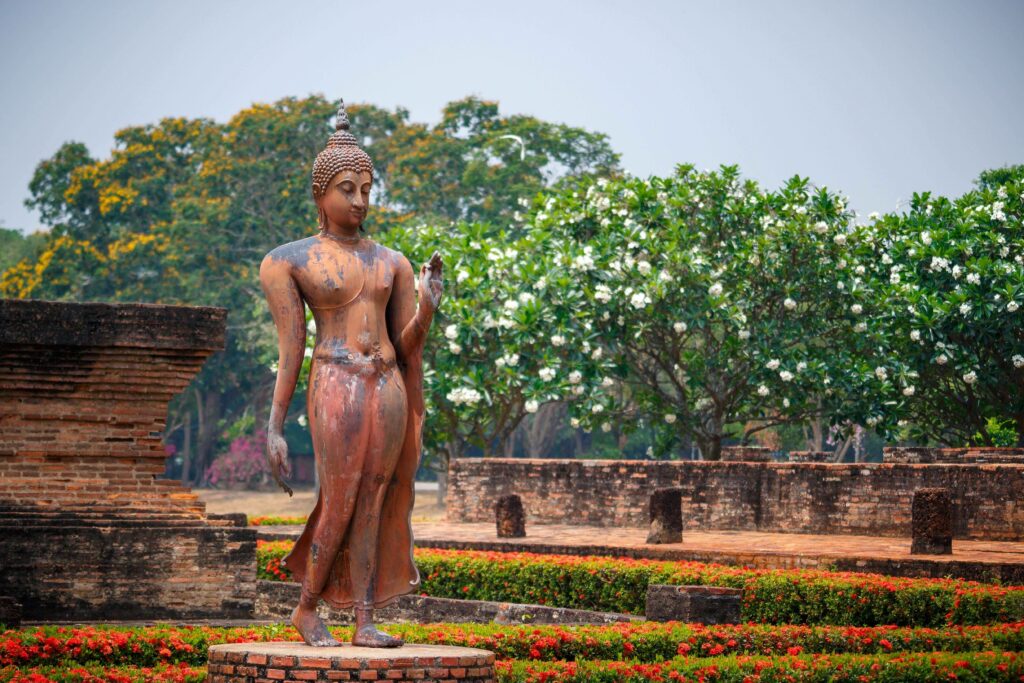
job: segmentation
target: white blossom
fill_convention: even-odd
[[[637,263],[637,269],[641,274],[646,275],[650,273],[652,269],[651,265],[647,260],[642,260]]]
[[[1006,306],[1007,311],[1011,313],[1016,312],[1020,308],[1019,304],[1015,301],[1010,300]]]
[[[630,302],[633,307],[637,309],[642,309],[653,302],[645,292],[636,292],[630,297]]]
[[[879,366],[881,367],[876,367],[874,373],[879,380],[884,381],[886,380],[888,376],[886,368]]]
[[[825,234],[828,230],[828,224],[823,221],[819,221],[815,225],[815,230],[820,234]]]
[[[794,310],[797,305],[795,301],[791,298],[787,297],[783,303],[784,307],[788,310]]]
[[[677,420],[677,415],[669,413],[664,415],[664,421],[668,424],[674,424]]]
[[[855,332],[865,332],[867,329],[867,323],[863,321],[859,321],[854,327]]]
[[[783,370],[778,373],[783,382],[790,382],[794,376],[792,372],[785,370]]]
[[[612,297],[612,291],[607,285],[599,284],[595,286],[594,298],[602,303],[606,303],[610,301]]]
[[[1012,358],[1013,365],[1017,368],[1024,368],[1024,356],[1019,354],[1015,354]]]
[[[853,314],[858,315],[862,313],[863,309],[862,305],[858,303],[854,303],[856,304],[851,305],[850,309]]]
[[[945,354],[941,354],[936,357],[935,362],[939,365],[944,365],[948,362],[948,358]]]
[[[714,283],[709,287],[708,292],[711,296],[717,297],[721,295],[723,291],[723,286],[719,283]]]
[[[531,414],[536,413],[539,408],[539,405],[537,401],[532,399],[525,402],[524,409],[526,412]]]
[[[915,388],[913,385],[909,385],[902,390],[903,396],[909,397],[913,396],[915,392]]]
[[[921,334],[919,330],[911,330],[910,335],[910,339],[913,341],[919,341],[921,337]]]
[[[783,401],[783,405],[785,408],[789,408],[790,406],[790,401],[788,398],[784,398]]]
[[[977,376],[976,372],[972,370],[966,373],[962,377],[964,382],[970,385],[974,384],[977,380]]]
[[[465,280],[469,278],[469,272],[465,270],[459,270],[457,273],[456,282],[461,283],[465,281]]]
[[[929,231],[921,231],[920,235],[922,242],[926,245],[932,245],[932,238]]]
[[[603,422],[601,425],[601,431],[607,433],[611,431],[612,427],[611,423],[607,422]]]
[[[797,363],[796,368],[796,372],[800,372],[804,371],[807,367],[807,363],[803,361],[801,361]]]
[[[580,425],[580,421],[578,418],[574,417],[570,419],[570,424],[573,429],[578,428]]]
[[[965,302],[959,306],[959,312],[963,315],[969,314],[973,307],[968,303]]]
[[[658,276],[658,280],[666,284],[672,282],[674,278],[667,270],[660,271]]]
[[[550,339],[551,344],[556,347],[561,347],[566,343],[566,339],[563,335],[555,334]]]
[[[980,275],[976,273],[969,273],[966,278],[966,281],[971,284],[980,284],[981,280]]]
[[[556,377],[556,372],[553,368],[545,367],[540,369],[538,373],[541,379],[545,381],[551,381]]]
[[[880,218],[880,214],[876,211],[877,212],[871,212],[867,218],[871,221],[876,221]]]
[[[573,370],[575,371],[571,371],[568,377],[570,383],[575,384],[579,384],[582,380],[582,372]]]
[[[298,416],[297,421],[299,425],[304,427],[307,425],[308,419],[307,421],[307,416],[304,414],[302,414]]]
[[[480,401],[482,396],[478,391],[472,388],[463,387],[454,389],[445,396],[449,401],[457,405],[465,404],[470,405],[474,404]]]
[[[740,331],[739,329],[738,335],[741,340],[745,340],[749,339],[751,335],[749,331],[745,329],[741,329]]]
[[[597,347],[591,352],[590,357],[594,360],[598,360],[602,357],[603,353],[603,349],[601,347]]]
[[[591,409],[593,414],[599,414],[603,412],[604,410],[604,406],[600,404],[595,404]]]
[[[775,370],[779,368],[781,363],[778,359],[770,359],[766,364],[766,368],[770,370]]]
[[[833,240],[837,245],[841,246],[846,244],[847,240],[847,236],[843,233],[838,233],[834,236]]]
[[[762,384],[758,387],[757,392],[759,396],[766,397],[771,393],[768,387]]]
[[[453,342],[449,342],[449,351],[453,354],[457,355],[461,353],[462,349],[461,345],[456,342],[452,341]]]
[[[444,334],[447,339],[452,340],[456,339],[458,336],[458,328],[456,324],[451,324],[446,326]]]
[[[682,334],[687,330],[687,326],[685,322],[676,322],[673,326],[674,331],[678,334]]]

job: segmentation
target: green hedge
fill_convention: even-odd
[[[577,609],[643,614],[647,588],[650,583],[729,586],[743,589],[742,619],[746,622],[803,624],[939,626],[945,624],[981,624],[1010,622],[1024,619],[1024,587],[1006,587],[963,580],[907,578],[848,572],[749,569],[713,564],[531,554],[417,549],[415,555],[422,579],[421,592],[430,596],[540,604]],[[258,543],[258,572],[261,579],[288,580],[287,571],[279,567],[279,560],[291,548],[290,542]]]

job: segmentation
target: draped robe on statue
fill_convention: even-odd
[[[377,568],[374,587],[374,608],[380,608],[413,591],[420,583],[419,572],[414,563],[411,518],[414,501],[414,479],[419,463],[424,412],[422,356],[425,339],[407,352],[407,358],[400,359],[399,366],[405,387],[408,403],[408,414],[404,440],[396,467],[382,504],[377,542]],[[348,535],[354,518],[345,530],[345,537],[335,558],[332,570],[320,597],[334,608],[350,608],[354,602],[351,582]],[[323,494],[321,490],[315,507],[291,553],[282,562],[300,584],[304,578],[314,531],[323,505]]]

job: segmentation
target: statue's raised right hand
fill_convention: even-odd
[[[267,454],[272,476],[279,485],[290,496],[294,495],[292,489],[284,482],[284,478],[291,477],[291,468],[288,456],[288,449],[287,444],[282,434],[276,431],[268,431],[267,448]]]

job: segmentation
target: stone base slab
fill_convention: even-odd
[[[408,644],[392,649],[357,647],[346,643],[339,647],[321,648],[293,642],[273,642],[269,643],[237,643],[209,647],[207,683],[279,683],[289,681],[387,681],[397,683],[423,683],[457,681],[476,683],[493,683],[496,679],[494,668],[495,654],[484,650],[460,647]]]

